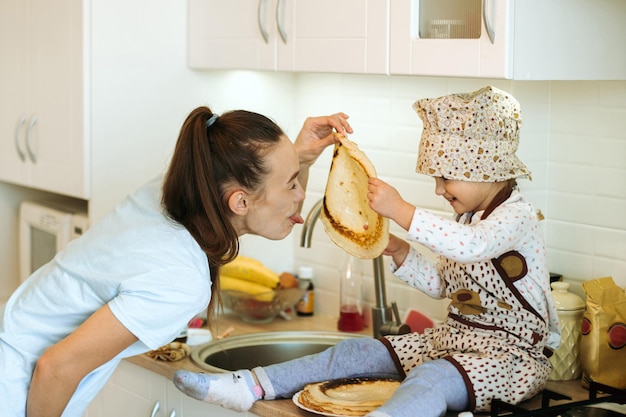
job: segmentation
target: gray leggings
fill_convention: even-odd
[[[387,378],[400,380],[401,377],[388,350],[380,341],[370,338],[357,338],[344,340],[321,353],[307,356],[282,363],[253,369],[265,393],[264,399],[291,398],[293,394],[303,389],[306,384],[334,379],[353,377],[368,377]],[[409,416],[438,417],[444,415],[447,409],[460,410],[467,406],[468,398],[466,387],[462,376],[454,366],[446,360],[433,360],[416,367],[408,374],[394,394],[384,405],[370,415],[400,417]]]

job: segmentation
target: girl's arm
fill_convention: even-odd
[[[432,298],[439,299],[445,296],[444,292],[445,288],[439,275],[436,262],[431,261],[420,254],[405,241],[392,234],[388,245],[383,254],[391,256],[393,261],[392,267],[395,276]]]
[[[50,416],[60,416],[71,398],[81,380],[90,372],[113,358],[126,348],[138,340],[134,335],[123,326],[113,314],[106,304],[98,310],[71,334],[46,350],[38,360],[34,371],[27,399],[27,416],[45,417]]]
[[[488,218],[471,225],[463,224],[434,214],[422,209],[416,209],[407,235],[408,239],[422,244],[437,254],[456,261],[464,263],[478,262],[495,258],[520,246],[520,242],[539,232],[535,213],[509,205],[499,207],[490,214]]]

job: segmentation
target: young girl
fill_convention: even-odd
[[[80,416],[113,372],[121,359],[155,349],[173,340],[195,315],[206,310],[216,288],[219,267],[237,256],[239,236],[249,233],[272,239],[283,239],[302,218],[299,213],[309,168],[326,146],[335,143],[332,131],[351,132],[345,113],[307,119],[294,144],[275,123],[260,114],[239,110],[219,116],[206,107],[199,107],[190,114],[182,127],[167,174],[148,183],[117,206],[114,211],[36,272],[17,289],[8,302],[0,329],[0,415],[4,417],[43,416]]]
[[[209,375],[179,372],[173,378],[179,389],[196,398],[238,410],[246,410],[257,400],[289,397],[309,383],[341,378],[365,376],[400,379],[402,383],[389,400],[367,416],[386,417],[442,416],[448,410],[488,411],[493,398],[516,404],[540,392],[550,373],[549,350],[558,347],[560,335],[555,306],[551,297],[544,245],[535,211],[516,188],[516,178],[530,177],[529,171],[516,156],[521,120],[519,104],[512,96],[491,86],[475,92],[419,101],[413,105],[424,124],[416,172],[435,177],[435,192],[449,201],[457,218],[452,221],[415,207],[403,200],[395,189],[379,179],[369,179],[368,196],[372,208],[407,230],[409,240],[420,243],[439,256],[434,263],[418,253],[408,242],[392,235],[385,253],[393,258],[392,267],[395,275],[433,298],[451,299],[446,320],[425,332],[374,339],[348,339],[321,353],[275,365],[220,375]]]

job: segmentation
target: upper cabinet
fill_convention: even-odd
[[[328,0],[311,1],[299,0],[189,0],[189,66],[200,69],[244,69],[292,71],[498,78],[524,80],[571,80],[626,79],[626,49],[621,44],[626,37],[626,2],[622,0],[605,0],[598,2],[582,0],[344,0],[339,2]]]
[[[622,0],[604,0],[600,2],[580,0],[395,0],[390,3],[390,74],[400,74],[517,79],[522,80],[559,80],[626,79],[626,48],[621,44],[626,37],[626,3]]]
[[[353,73],[388,73],[388,0],[344,0],[339,2],[331,0],[308,1],[302,0],[230,0],[226,2],[218,0],[189,0],[189,66],[199,69],[241,69]]]
[[[84,173],[85,155],[83,128],[83,99],[82,2],[78,0],[60,0],[52,3],[44,0],[1,0],[0,5],[0,53],[3,63],[0,67],[0,180],[82,198],[88,194],[87,184]]]
[[[189,42],[189,65],[193,68],[211,68],[269,70],[275,69],[275,60],[277,37],[277,30],[279,23],[284,25],[282,18],[278,21],[274,12],[278,12],[276,0],[271,0],[272,8],[269,0],[252,1],[248,0],[189,0],[188,4]]]

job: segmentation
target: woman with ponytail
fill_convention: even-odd
[[[303,221],[299,213],[309,168],[325,148],[335,142],[333,131],[352,133],[345,114],[308,118],[293,144],[273,121],[257,113],[237,110],[218,115],[205,106],[190,112],[183,125],[167,173],[146,184],[119,204],[110,214],[94,225],[81,237],[71,243],[51,261],[33,273],[14,293],[8,302],[0,328],[0,416],[81,416],[122,359],[156,349],[173,340],[193,317],[214,303],[218,294],[215,277],[220,266],[234,258],[239,251],[239,236],[253,234],[274,240],[285,238],[294,225]]]

